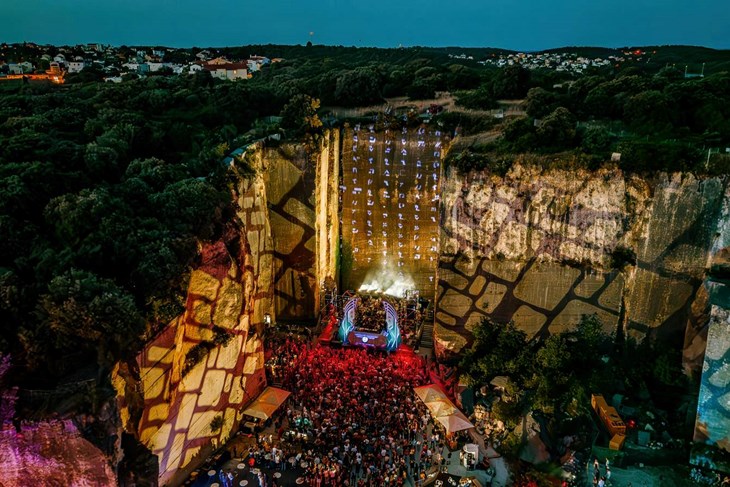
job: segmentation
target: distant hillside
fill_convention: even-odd
[[[659,46],[634,46],[618,48],[613,48],[582,46],[571,46],[539,51],[545,53],[574,53],[580,56],[591,58],[605,58],[609,56],[622,56],[624,52],[630,52],[640,51],[646,53],[642,57],[646,63],[658,67],[673,65],[683,70],[686,65],[693,72],[699,72],[703,63],[705,63],[706,73],[711,73],[730,70],[730,50],[715,49],[699,46],[669,45]]]

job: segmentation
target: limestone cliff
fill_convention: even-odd
[[[443,186],[442,232],[436,324],[436,342],[440,352],[457,351],[470,342],[469,330],[486,315],[501,321],[512,320],[531,335],[558,332],[577,323],[583,314],[598,314],[609,332],[621,326],[627,334],[640,338],[650,333],[673,333],[685,328],[688,308],[704,276],[716,232],[718,216],[726,197],[724,178],[699,178],[690,174],[660,174],[647,178],[607,169],[596,171],[543,170],[518,163],[503,177],[483,171],[462,175],[450,168]]]
[[[319,291],[323,280],[336,277],[336,261],[339,241],[338,192],[340,145],[340,130],[326,130],[320,139],[310,144],[298,143],[287,143],[274,147],[258,146],[251,153],[251,157],[262,168],[269,202],[268,211],[274,243],[273,254],[276,315],[282,320],[303,319],[315,319],[319,310]]]
[[[30,485],[104,486],[108,487],[117,486],[115,474],[104,455],[99,449],[83,437],[72,421],[53,420],[23,424],[18,432],[14,426],[7,424],[0,427],[0,485],[7,487],[22,487]]]
[[[226,223],[226,230],[218,241],[200,243],[200,263],[192,271],[188,287],[185,312],[174,320],[146,346],[135,362],[118,364],[112,379],[118,394],[121,418],[127,432],[139,439],[159,459],[159,484],[178,484],[190,468],[236,431],[244,408],[265,386],[262,334],[266,315],[275,321],[279,312],[287,318],[313,318],[318,307],[319,283],[336,274],[338,219],[337,181],[339,168],[339,131],[327,132],[314,150],[301,144],[285,144],[274,148],[259,142],[247,148],[244,158],[252,173],[240,173],[235,163],[230,167],[234,182],[231,189],[235,218]]]
[[[239,176],[231,189],[237,218],[228,223],[226,231],[218,241],[201,243],[200,262],[192,272],[189,283],[185,312],[171,323],[164,331],[147,345],[132,366],[120,364],[113,377],[120,401],[127,431],[133,434],[159,458],[159,484],[178,484],[185,473],[185,469],[235,432],[240,421],[242,408],[265,387],[262,334],[265,314],[273,314],[272,246],[271,231],[268,221],[266,192],[262,168],[254,166],[254,176]]]

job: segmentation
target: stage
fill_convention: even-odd
[[[325,325],[319,339],[319,343],[348,347],[362,347],[390,351],[396,351],[402,343],[412,344],[422,324],[423,311],[430,302],[420,299],[417,292],[407,292],[404,297],[389,296],[381,292],[357,292],[349,291],[333,298],[329,306],[323,309],[322,321]]]

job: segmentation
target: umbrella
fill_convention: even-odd
[[[474,427],[467,419],[464,415],[460,413],[435,418],[445,427],[447,433],[452,433],[458,431],[469,429]]]

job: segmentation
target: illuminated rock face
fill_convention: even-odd
[[[338,189],[340,151],[339,130],[327,130],[314,147],[303,144],[287,144],[273,148],[259,148],[253,156],[262,166],[269,205],[269,217],[274,243],[273,254],[276,316],[283,320],[315,318],[319,310],[319,288],[326,277],[336,277],[336,266],[339,238]]]
[[[100,486],[109,487],[117,485],[115,475],[103,453],[83,437],[71,421],[46,421],[22,426],[19,434],[12,425],[6,425],[0,431],[0,485],[5,487],[46,486]]]
[[[265,313],[273,314],[272,247],[271,230],[268,223],[266,193],[263,178],[259,172],[254,177],[240,179],[233,193],[238,221],[230,222],[224,236],[219,241],[202,244],[200,263],[190,275],[185,312],[145,347],[136,362],[142,399],[141,412],[122,407],[121,418],[127,422],[126,429],[134,434],[158,457],[160,485],[179,483],[176,475],[180,469],[203,457],[237,430],[243,407],[265,387],[263,344],[261,339]],[[130,406],[135,400],[123,378],[131,375],[120,370],[113,378],[122,406]],[[220,418],[221,427],[212,427],[213,418]]]
[[[512,320],[531,336],[559,332],[576,324],[583,314],[598,314],[607,331],[616,331],[623,307],[623,327],[627,334],[640,339],[649,333],[668,333],[682,330],[687,323],[688,309],[702,281],[725,195],[725,182],[718,178],[700,179],[688,174],[660,174],[650,180],[614,171],[583,171],[543,170],[517,165],[504,177],[481,172],[462,176],[451,170],[444,181],[438,295],[436,336],[440,329],[459,334],[469,343],[469,330],[485,316],[502,322]],[[636,255],[637,266],[627,265],[621,270],[612,265],[625,248]]]
[[[133,434],[158,457],[160,485],[179,483],[185,467],[194,464],[237,430],[243,408],[265,387],[263,344],[261,338],[266,314],[275,322],[279,312],[286,318],[313,318],[318,307],[319,282],[335,275],[339,229],[337,187],[339,160],[339,132],[326,132],[316,149],[308,151],[303,144],[288,144],[275,149],[257,145],[249,149],[247,160],[255,173],[251,176],[239,175],[232,194],[237,215],[219,241],[201,244],[200,261],[190,275],[185,312],[147,345],[134,364],[119,364],[112,378],[117,391],[121,419],[127,431]],[[221,428],[210,428],[214,418],[222,418]]]
[[[698,406],[691,457],[691,463],[730,473],[730,399],[730,315],[730,291],[724,283],[711,283],[708,287],[710,296],[709,317],[706,334],[706,351],[704,357],[698,402]]]
[[[435,292],[435,278],[439,254],[439,216],[442,161],[450,139],[435,126],[423,126],[412,128],[378,130],[374,125],[356,125],[343,130],[341,206],[343,253],[342,260],[343,286],[347,289],[358,289],[362,286],[397,294],[405,290],[417,289],[422,296],[432,299]]]

